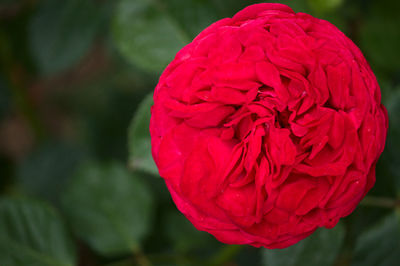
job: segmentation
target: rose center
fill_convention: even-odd
[[[285,110],[281,112],[277,111],[276,114],[276,121],[281,128],[289,128],[290,130],[289,119],[291,112],[287,109],[285,109]]]

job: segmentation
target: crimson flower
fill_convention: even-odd
[[[257,4],[248,7],[233,16],[216,22],[200,33],[193,41],[178,52],[175,58],[164,71],[155,90],[150,127],[153,157],[178,209],[200,230],[207,231],[223,242],[231,244],[249,244],[257,247],[278,248],[288,247],[313,233],[319,227],[333,228],[340,218],[349,215],[375,183],[375,164],[383,150],[388,126],[387,111],[381,103],[380,90],[375,77],[363,55],[353,42],[333,25],[304,13],[295,13],[287,6],[280,4]]]

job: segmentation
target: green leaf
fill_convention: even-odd
[[[382,195],[390,197],[400,196],[400,158],[398,155],[400,148],[400,141],[399,137],[400,133],[400,118],[398,114],[400,113],[400,87],[396,87],[391,89],[387,89],[386,92],[388,95],[386,100],[384,103],[388,111],[389,121],[389,125],[385,148],[381,157],[378,162],[377,173],[378,178],[374,190],[375,192],[378,188]]]
[[[308,3],[310,7],[314,12],[318,14],[322,14],[327,12],[332,11],[339,7],[343,2],[345,0],[308,0]]]
[[[147,95],[139,106],[132,120],[131,124],[129,128],[128,136],[129,148],[129,164],[132,168],[142,170],[146,172],[151,174],[158,175],[158,171],[151,154],[151,141],[149,129],[150,119],[151,115],[150,113],[150,109],[153,104],[153,94],[151,93]]]
[[[271,250],[267,249],[263,250],[264,265],[275,266],[319,266],[321,265],[328,266],[334,263],[342,244],[344,237],[344,228],[340,223],[333,229],[320,228],[310,236],[296,244],[285,249],[278,250],[280,249]]]
[[[31,21],[29,31],[29,37],[31,52],[41,72],[46,75],[65,70],[78,62],[86,53],[92,44],[103,18],[103,11],[100,5],[92,0],[47,0],[42,3]]]
[[[371,1],[369,11],[362,20],[366,21],[360,25],[360,44],[363,51],[366,55],[367,59],[371,60],[372,65],[378,68],[375,70],[381,71],[383,70],[392,73],[396,71],[400,68],[400,53],[397,51],[400,46],[400,36],[399,32],[400,22],[400,17],[398,14],[398,10],[400,10],[400,2],[391,0],[382,0],[380,1]]]
[[[83,158],[83,153],[75,147],[65,143],[55,142],[51,142],[40,146],[19,164],[17,170],[17,177],[18,183],[28,194],[41,197],[51,201],[57,201],[61,192],[64,188],[66,182],[74,172]]]
[[[23,265],[36,266],[69,266],[75,265],[76,257],[72,242],[66,231],[64,226],[60,218],[54,210],[48,204],[25,199],[12,199],[2,198],[0,201],[0,265],[9,266],[19,266]]]
[[[204,247],[214,244],[212,243],[216,241],[208,233],[197,230],[189,221],[185,216],[175,210],[174,210],[167,213],[164,221],[165,229],[167,235],[173,244],[174,249],[176,250],[178,254],[181,254],[200,247]]]
[[[178,50],[190,41],[188,34],[184,31],[176,20],[166,12],[166,9],[161,1],[155,0],[121,0],[117,7],[114,19],[113,28],[114,36],[116,44],[122,54],[130,61],[145,69],[152,71],[161,71],[174,57]]]
[[[395,266],[399,265],[400,243],[400,234],[399,221],[393,213],[392,215],[388,216],[381,222],[360,236],[356,244],[352,266],[373,266],[377,265],[388,266]]]
[[[89,164],[82,168],[72,180],[63,196],[62,204],[68,219],[77,235],[87,242],[92,248],[101,254],[107,256],[119,255],[131,252],[137,249],[140,242],[146,234],[150,227],[152,212],[152,198],[150,192],[143,182],[136,176],[130,174],[123,166],[117,163],[103,165],[93,164]]]
[[[217,5],[213,0],[186,0],[184,1],[180,0],[176,0],[160,1],[160,3],[165,3],[165,7],[164,11],[173,18],[175,19],[182,29],[187,34],[190,39],[192,39],[200,33],[204,29],[210,25],[214,22],[221,18],[218,14],[220,10]]]

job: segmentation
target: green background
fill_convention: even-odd
[[[216,20],[231,16],[244,7],[258,1],[230,0],[47,0],[0,0],[0,266],[47,265],[51,266],[98,265],[120,266],[137,265],[243,265],[294,266],[347,265],[355,266],[400,266],[400,157],[398,153],[400,147],[400,0],[313,0],[279,1],[290,5],[296,12],[306,12],[331,22],[344,32],[361,48],[377,77],[382,90],[382,99],[389,112],[390,124],[385,151],[378,163],[376,184],[354,213],[344,219],[332,230],[320,229],[310,237],[287,249],[275,250],[222,244],[206,233],[198,231],[176,210],[151,158],[148,128],[152,101],[151,94],[163,69],[182,46],[189,42],[203,29]]]

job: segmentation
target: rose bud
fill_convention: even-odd
[[[163,72],[155,89],[150,126],[153,157],[177,207],[198,230],[207,231],[222,242],[230,244],[248,244],[256,247],[285,248],[312,234],[319,227],[333,228],[341,218],[349,215],[375,183],[375,164],[383,150],[388,126],[387,111],[381,103],[380,87],[366,60],[354,43],[332,24],[303,13],[296,13],[287,6],[280,4],[255,4],[244,9],[232,17],[220,20],[203,30],[194,40],[179,51],[174,59]]]

